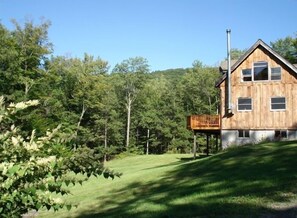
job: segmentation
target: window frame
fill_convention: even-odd
[[[245,129],[242,129],[238,130],[238,138],[250,138],[250,130]]]
[[[257,61],[259,62],[254,62],[253,65],[253,72],[252,70],[253,81],[257,82],[258,81],[269,81],[270,77],[269,72],[269,65],[267,61]],[[265,66],[264,70],[265,69],[267,68],[267,79],[259,79],[255,80],[255,68],[263,68],[264,64]],[[257,65],[259,66],[254,66]]]
[[[242,112],[248,111],[252,111],[253,109],[253,99],[250,97],[239,97],[237,100],[237,111]],[[239,104],[239,100],[244,100],[242,99],[247,99],[251,100],[250,107],[251,105],[251,109],[239,109],[239,106],[242,105],[240,106],[244,105],[248,105],[248,104]]]
[[[271,97],[270,100],[270,110],[273,111],[285,111],[287,108],[287,102],[286,97],[280,96],[274,96],[276,97]],[[273,103],[272,100],[275,99],[284,99],[284,103]],[[273,105],[281,105],[284,104],[284,108],[276,109],[273,108]]]
[[[282,139],[288,139],[288,130],[287,130],[279,129],[281,130],[277,130],[273,131],[275,132],[274,138],[279,140]]]
[[[253,62],[252,67],[253,68],[247,68],[241,69],[241,82],[256,82],[281,81],[282,77],[282,67],[279,65],[272,67],[269,65],[268,61],[256,61],[258,62]],[[267,65],[268,80],[255,80],[255,68],[260,68],[262,63],[263,66],[264,64]],[[247,75],[245,75],[244,71],[250,71],[251,76]],[[274,71],[278,71],[279,69],[279,73],[275,73]],[[251,78],[250,80],[248,79],[246,81],[246,78]],[[259,66],[254,66],[257,65]]]
[[[282,69],[279,65],[278,67],[271,67],[270,70],[270,80],[273,81],[280,81],[282,78]],[[279,74],[276,75],[280,77],[278,78],[280,79],[272,79],[273,76],[276,76],[274,75],[273,74],[273,73],[274,70],[278,69],[279,69]]]
[[[250,68],[245,68],[247,69],[242,69],[241,72],[242,77],[240,78],[242,78],[242,82],[252,82],[253,80],[252,69]],[[248,75],[244,75],[244,71],[250,71],[250,76]],[[250,80],[245,80],[245,78],[250,78]]]

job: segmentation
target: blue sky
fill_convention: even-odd
[[[33,20],[36,24],[40,23],[40,19],[50,20],[52,24],[49,30],[49,39],[54,45],[54,55],[64,55],[74,57],[82,57],[84,53],[100,57],[109,62],[111,69],[118,63],[131,57],[141,56],[147,59],[152,70],[162,70],[172,68],[182,68],[191,67],[194,60],[199,60],[207,65],[216,66],[226,55],[226,29],[231,28],[231,48],[247,49],[260,38],[268,43],[287,36],[294,36],[297,32],[297,0],[168,0],[0,0],[0,20],[7,28],[12,29],[10,21],[12,17],[22,24],[26,19]]]

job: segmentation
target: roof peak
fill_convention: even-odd
[[[235,63],[232,64],[231,62],[231,73],[248,57],[254,50],[260,46],[261,46],[270,53],[278,59],[289,68],[295,72],[297,74],[297,66],[292,64],[284,58],[275,51],[267,44],[261,39],[258,39]],[[219,86],[226,78],[226,74],[225,74],[222,79],[218,82],[216,86]],[[224,67],[223,69],[220,65],[220,70],[224,72]]]

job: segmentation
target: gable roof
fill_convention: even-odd
[[[228,69],[228,62],[229,61],[225,60],[221,62],[219,68],[220,71],[222,72],[226,72]],[[238,60],[239,59],[231,59],[231,66],[233,66]]]
[[[292,64],[276,52],[269,46],[260,39],[250,48],[250,49],[246,51],[246,53],[239,58],[231,67],[231,74],[255,49],[261,46],[262,47],[271,54],[279,60],[294,72],[297,74],[297,66]],[[217,87],[226,79],[227,75],[228,74],[224,74],[222,78],[217,82],[216,87]]]

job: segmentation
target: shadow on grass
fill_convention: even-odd
[[[169,172],[161,178],[156,178],[156,181],[140,182],[135,182],[131,183],[124,188],[103,198],[98,199],[98,206],[80,214],[79,218],[104,217],[297,217],[296,201],[297,185],[297,147],[296,142],[279,142],[277,143],[267,143],[260,145],[247,146],[237,149],[232,150],[207,158],[202,158],[194,161],[181,159],[179,164],[174,166],[173,170]]]
[[[197,158],[191,157],[183,157],[179,159],[182,161],[189,161],[198,160],[209,157],[212,155],[200,154],[195,157]]]

